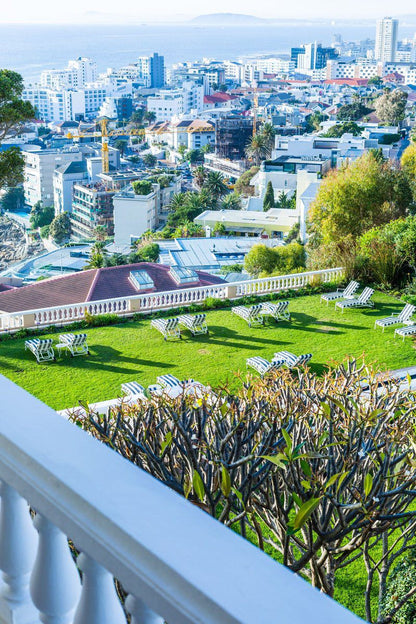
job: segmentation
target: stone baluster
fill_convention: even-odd
[[[109,572],[88,555],[81,553],[78,558],[77,563],[82,572],[82,587],[81,598],[76,611],[73,624],[126,624],[126,618],[115,588],[113,577]]]
[[[66,536],[54,525],[42,515],[37,514],[34,521],[39,534],[39,545],[30,583],[30,588],[33,601],[39,611],[40,619],[44,624],[72,624],[74,612],[80,596],[80,578],[69,548]]]
[[[164,624],[164,618],[158,615],[144,604],[140,599],[136,597],[131,594],[129,594],[125,602],[125,606],[127,611],[131,616],[131,624]]]
[[[1,613],[6,616],[6,621],[24,624],[36,621],[37,617],[37,612],[32,602],[29,591],[30,574],[34,563],[38,538],[31,519],[27,502],[11,487],[6,483],[2,481],[1,486],[0,535],[0,566],[4,582],[1,587],[0,595]]]

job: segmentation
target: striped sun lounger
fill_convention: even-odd
[[[184,384],[176,377],[170,374],[165,374],[167,375],[162,375],[157,377],[157,384],[165,388],[171,388],[177,386],[183,386]]]
[[[79,355],[85,355],[89,354],[89,351],[87,343],[87,334],[83,333],[84,334],[64,334],[59,336],[60,343],[57,347],[66,349],[70,352],[73,357]]]
[[[31,339],[25,341],[25,350],[30,350],[35,356],[38,364],[45,361],[51,361],[55,360],[55,355],[53,347],[53,339]]]
[[[374,307],[374,302],[370,299],[374,293],[374,289],[366,287],[358,297],[353,297],[349,299],[345,299],[341,301],[337,301],[334,306],[342,309],[342,312],[345,308],[358,307]]]
[[[122,383],[121,387],[122,391],[126,396],[129,400],[146,399],[145,392],[145,388],[136,381]]]
[[[352,297],[359,287],[359,283],[355,281],[351,281],[345,289],[338,289],[335,291],[321,295],[321,302],[325,300],[328,306],[329,301],[333,301],[339,299],[347,299]]]
[[[279,361],[283,360],[285,365],[290,369],[304,365],[308,363],[312,357],[312,354],[308,353],[309,354],[303,354],[299,356],[287,351],[281,351],[274,354],[272,361]]]
[[[173,318],[165,319],[155,319],[151,321],[151,326],[158,330],[164,337],[164,341],[171,337],[172,338],[181,338],[181,335],[179,325],[179,320],[177,316]]]
[[[262,377],[266,374],[273,370],[276,370],[286,363],[283,358],[279,360],[277,359],[270,362],[266,359],[262,357],[258,356],[247,358],[246,362],[246,366],[255,369]]]
[[[404,327],[398,328],[395,329],[395,337],[397,333],[397,335],[402,337],[403,339],[408,336],[416,335],[416,325],[409,325]]]
[[[409,322],[413,314],[416,309],[416,306],[407,303],[401,312],[382,319],[377,319],[375,322],[375,329],[377,326],[382,327],[383,332],[386,326],[387,327],[401,323],[405,324]]]
[[[257,304],[250,307],[238,306],[232,307],[231,312],[241,317],[248,323],[249,327],[253,325],[264,325],[264,319],[262,313],[262,304]]]
[[[289,301],[281,301],[276,303],[266,302],[261,304],[262,308],[261,312],[262,316],[269,316],[273,317],[276,321],[283,320],[290,320],[290,312],[288,311]]]
[[[188,314],[179,316],[178,319],[179,323],[188,329],[194,335],[200,334],[204,334],[208,333],[208,328],[206,322],[206,314],[202,313],[194,316]]]

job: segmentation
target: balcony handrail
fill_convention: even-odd
[[[46,313],[59,315],[59,311],[78,310],[78,314],[65,318],[49,319],[43,322],[37,319],[31,327],[44,326],[80,320],[83,316],[85,308],[98,308],[110,305],[114,308],[110,312],[126,315],[141,311],[139,309],[131,310],[131,301],[143,302],[142,311],[146,312],[172,308],[194,302],[201,302],[207,297],[194,298],[199,293],[214,297],[213,292],[221,293],[221,298],[228,298],[228,288],[234,289],[235,295],[229,298],[238,298],[248,294],[254,296],[293,288],[297,288],[307,284],[312,277],[321,277],[325,278],[332,277],[340,277],[345,270],[341,267],[333,268],[261,278],[236,282],[227,282],[166,291],[154,292],[110,298],[101,300],[74,303],[20,311],[0,313],[0,332],[19,328],[28,325],[19,324],[19,317],[28,317],[32,315],[41,315]],[[16,319],[18,324],[13,323],[10,327],[2,326],[2,319],[6,320],[7,318]],[[163,299],[165,303],[159,305],[152,303],[156,299]],[[176,300],[171,304],[166,303],[169,298]],[[148,299],[152,301],[151,305],[145,306]],[[189,295],[188,302],[184,299]]]
[[[269,624],[276,621],[282,622],[320,624],[352,624],[361,620],[223,525],[142,470],[61,417],[54,411],[6,378],[0,376],[0,479],[27,500],[32,508],[56,526],[72,540],[77,549],[88,555],[114,575],[128,592],[141,600],[170,624]]]

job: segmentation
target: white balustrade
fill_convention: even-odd
[[[74,612],[79,599],[80,591],[80,577],[69,549],[67,539],[60,529],[42,515],[37,513],[34,522],[39,534],[39,541],[38,550],[30,582],[30,589],[33,602],[39,611],[41,621],[45,624],[72,624]]]
[[[126,618],[115,588],[113,576],[99,564],[86,554],[81,553],[77,559],[78,566],[82,572],[82,592],[80,601],[75,614],[73,624],[126,624]]]
[[[0,566],[4,582],[0,596],[0,613],[4,614],[6,622],[28,622],[32,623],[36,612],[32,603],[29,592],[29,581],[35,558],[37,543],[37,535],[32,523],[27,502],[21,497],[15,489],[9,486],[5,481],[1,483],[0,537]]]
[[[146,604],[139,599],[130,594],[126,597],[125,605],[127,613],[131,615],[131,624],[163,624],[164,619],[148,608]]]
[[[290,289],[297,289],[312,283],[316,280],[326,282],[341,278],[344,272],[342,268],[329,269],[272,277],[263,278],[232,283],[227,283],[182,289],[95,301],[4,314],[0,314],[0,332],[12,332],[22,328],[46,327],[52,325],[62,325],[85,319],[86,312],[91,315],[108,314],[116,314],[120,316],[131,316],[136,312],[151,312],[171,309],[177,307],[203,303],[207,298],[228,299],[229,289],[233,289],[236,295],[229,298],[238,298],[247,295],[263,295]]]
[[[75,426],[0,374],[0,479],[3,483],[0,537],[0,561],[8,591],[19,601],[27,598],[27,578],[32,564],[35,538],[26,501],[37,511],[35,521],[39,534],[37,555],[31,574],[31,595],[40,614],[29,620],[17,611],[11,619],[7,603],[0,599],[0,624],[7,624],[111,624],[125,624],[126,619],[117,599],[112,576],[117,579],[128,594],[125,607],[132,619],[131,624],[226,624],[269,624],[276,621],[294,624],[355,624],[359,619],[201,510],[125,459]],[[81,554],[79,558],[83,587],[80,596],[80,578],[65,536],[69,536]]]

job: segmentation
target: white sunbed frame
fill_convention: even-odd
[[[206,314],[202,313],[194,316],[188,314],[179,316],[178,319],[179,323],[188,329],[194,336],[200,334],[208,334],[208,327],[206,323]]]
[[[249,327],[253,325],[264,325],[264,319],[262,313],[262,304],[257,304],[249,307],[240,306],[232,307],[231,312],[241,317],[248,323]]]
[[[374,328],[381,327],[383,332],[385,328],[394,325],[402,323],[405,324],[412,324],[411,318],[413,314],[416,309],[416,306],[410,304],[406,304],[404,308],[398,313],[394,313],[390,316],[382,319],[377,319],[375,322]]]
[[[338,301],[335,303],[335,307],[340,307],[343,312],[345,308],[358,307],[374,307],[374,302],[370,300],[374,293],[374,289],[366,287],[358,297],[354,297],[349,299],[345,299],[341,301]]]
[[[303,354],[298,356],[288,351],[281,351],[274,354],[272,361],[279,361],[283,360],[285,365],[290,369],[301,366],[305,365],[309,362],[312,357],[312,353]]]
[[[274,370],[277,370],[286,363],[283,359],[270,361],[260,356],[254,356],[246,359],[246,366],[255,369],[259,373],[261,377]]]
[[[30,350],[34,354],[38,364],[42,362],[51,361],[55,361],[55,353],[53,347],[53,339],[31,339],[25,341],[25,350]]]
[[[359,287],[359,283],[355,281],[351,281],[344,289],[338,289],[332,292],[322,294],[320,301],[326,301],[327,305],[329,304],[329,301],[333,301],[339,299],[345,299],[352,298]]]
[[[71,356],[74,357],[80,355],[89,355],[89,350],[87,342],[87,334],[83,333],[84,334],[63,334],[59,336],[60,343],[56,345],[59,350],[64,349],[70,352]]]
[[[290,320],[291,316],[289,310],[288,312],[289,301],[286,300],[275,303],[269,302],[262,303],[261,306],[262,306],[261,311],[262,316],[269,316],[273,317],[276,321],[283,320]]]
[[[181,338],[181,334],[179,326],[179,320],[178,316],[173,318],[161,319],[153,319],[151,322],[151,326],[158,330],[164,337],[165,342],[169,338]]]

